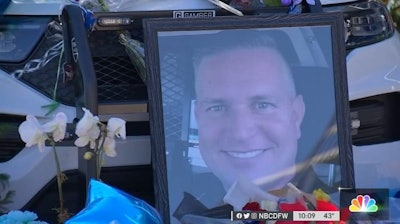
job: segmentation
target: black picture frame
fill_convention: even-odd
[[[296,87],[309,92],[304,94],[305,104],[309,105],[303,123],[309,123],[302,126],[302,137],[313,140],[299,142],[299,148],[310,148],[306,153],[298,153],[296,160],[299,164],[307,164],[314,169],[321,155],[329,149],[328,154],[335,154],[333,162],[325,159],[324,163],[340,165],[340,180],[332,187],[354,187],[354,177],[352,155],[350,118],[349,111],[345,53],[345,36],[343,16],[339,11],[330,13],[315,13],[291,15],[284,14],[280,15],[248,16],[241,17],[233,16],[224,16],[213,18],[178,19],[166,18],[145,19],[143,23],[147,72],[147,85],[148,89],[152,159],[155,193],[155,206],[164,218],[166,223],[180,223],[176,220],[178,203],[186,196],[186,185],[191,188],[215,188],[212,184],[201,185],[202,175],[194,176],[194,165],[199,175],[203,173],[201,162],[190,150],[194,140],[196,144],[196,129],[192,129],[194,89],[194,77],[190,72],[193,68],[190,55],[193,49],[203,47],[213,42],[224,40],[220,37],[216,37],[219,33],[227,32],[236,36],[252,35],[256,32],[273,32],[278,43],[285,52],[282,53],[292,68],[298,69],[296,74],[305,74],[294,77]],[[206,202],[186,209],[195,214],[205,207],[209,208]],[[308,178],[300,178],[303,183],[307,182]],[[186,200],[194,200],[199,197],[193,197]],[[318,45],[319,49],[311,49]]]

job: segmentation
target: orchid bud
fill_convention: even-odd
[[[94,154],[91,152],[85,152],[84,156],[82,157],[86,160],[89,160],[93,158]]]

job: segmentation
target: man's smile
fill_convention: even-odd
[[[244,159],[253,158],[257,156],[258,156],[264,152],[268,150],[266,149],[260,149],[258,150],[248,151],[244,152],[232,151],[223,151],[227,154],[232,157],[237,158]]]

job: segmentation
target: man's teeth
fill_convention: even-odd
[[[233,157],[240,158],[250,158],[255,157],[262,153],[265,150],[254,150],[256,151],[244,152],[236,152],[228,151],[227,154]]]

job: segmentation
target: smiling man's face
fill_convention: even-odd
[[[195,112],[199,130],[199,146],[203,159],[211,170],[223,183],[225,188],[229,188],[240,175],[244,175],[253,180],[258,178],[276,174],[294,165],[297,151],[297,142],[301,134],[300,126],[304,113],[304,104],[301,96],[296,95],[293,85],[288,77],[290,71],[277,52],[269,49],[261,48],[257,49],[237,49],[207,57],[202,60],[196,72],[196,92],[197,96]],[[277,189],[283,186],[293,177],[292,173],[273,183],[268,183],[268,190]]]

